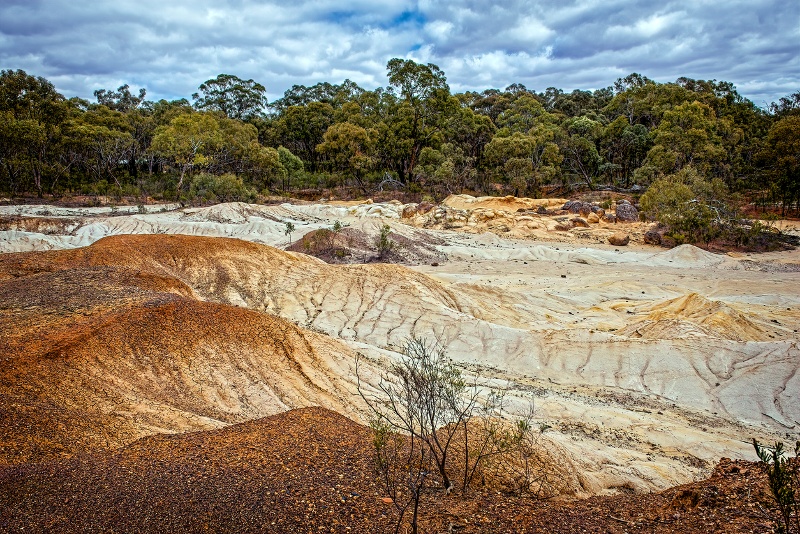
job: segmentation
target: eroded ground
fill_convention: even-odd
[[[569,456],[581,478],[578,493],[660,489],[697,478],[721,457],[753,458],[749,441],[798,435],[800,256],[797,252],[720,256],[687,245],[670,250],[641,244],[648,225],[599,222],[564,229],[561,213],[537,214],[538,205],[555,212],[563,203],[505,199],[482,202],[454,196],[445,206],[424,211],[393,204],[251,206],[239,204],[127,214],[47,207],[5,207],[0,260],[0,342],[8,355],[0,393],[5,432],[0,450],[4,464],[68,455],[82,448],[115,448],[145,435],[216,428],[302,406],[324,405],[356,419],[363,418],[351,364],[357,352],[365,356],[364,378],[368,383],[411,335],[439,340],[467,374],[480,376],[487,386],[507,390],[514,411],[523,412],[533,403],[537,422],[551,426],[546,435]],[[331,228],[336,221],[365,235],[359,265],[330,265],[299,253],[287,253],[261,244],[283,248],[313,230]],[[417,266],[383,265],[367,247],[388,223],[397,239],[414,245]],[[607,245],[607,237],[622,230],[632,238],[626,247]],[[82,425],[60,427],[53,423],[67,411]],[[293,222],[296,231],[287,236],[285,222]],[[53,249],[46,254],[12,252]],[[241,238],[253,243],[204,236]]]

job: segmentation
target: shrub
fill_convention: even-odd
[[[255,191],[245,186],[242,179],[232,174],[225,174],[218,176],[206,173],[200,173],[192,179],[189,191],[189,199],[201,202],[233,202],[237,201],[246,202],[251,202],[255,200],[256,196]]]
[[[686,167],[679,172],[656,180],[640,199],[640,206],[647,217],[654,219],[667,227],[665,235],[675,240],[677,244],[690,243],[703,243],[707,245],[714,240],[724,240],[736,245],[761,248],[760,242],[775,241],[774,236],[770,236],[761,224],[741,219],[738,215],[735,200],[728,195],[726,186],[718,179],[710,181],[704,180],[692,167]]]
[[[413,506],[412,532],[417,533],[417,513],[420,496],[430,471],[437,472],[447,493],[454,487],[450,477],[448,459],[453,439],[475,408],[478,396],[477,386],[469,387],[453,362],[446,357],[444,349],[438,344],[430,344],[419,338],[412,338],[406,342],[400,359],[391,366],[388,373],[381,376],[377,386],[378,394],[369,396],[361,383],[358,359],[356,363],[357,386],[359,393],[370,409],[373,416],[372,426],[379,472],[390,495],[404,493],[407,499],[395,504],[399,517],[397,525],[398,530],[408,507]],[[404,433],[408,439],[393,438],[392,434]],[[404,485],[404,492],[398,491]]]
[[[375,246],[380,257],[382,258],[389,254],[397,247],[397,243],[390,237],[391,231],[391,227],[385,224],[381,227],[379,235],[376,239]]]
[[[772,447],[763,446],[754,438],[753,444],[759,458],[762,462],[768,478],[770,490],[779,510],[779,519],[775,521],[776,525],[775,531],[780,534],[789,534],[794,526],[795,533],[800,533],[800,466],[798,466],[798,456],[800,456],[800,439],[795,443],[795,459],[786,458],[783,443],[778,442]]]
[[[380,378],[374,390],[361,383],[360,356],[356,361],[357,390],[370,409],[376,464],[379,475],[398,513],[397,532],[402,525],[404,516],[410,507],[412,532],[417,532],[416,520],[421,495],[429,478],[436,474],[448,495],[460,477],[462,493],[466,492],[476,477],[497,480],[509,491],[537,496],[554,496],[552,474],[564,479],[563,473],[553,471],[550,463],[542,460],[550,455],[540,450],[532,421],[533,411],[518,421],[510,423],[504,415],[504,392],[491,392],[481,401],[483,392],[477,380],[468,383],[438,343],[430,344],[419,338],[411,338],[404,345],[402,355]]]

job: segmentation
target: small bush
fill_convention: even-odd
[[[381,229],[379,235],[376,239],[375,246],[380,257],[384,257],[390,253],[396,248],[397,244],[390,236],[391,232],[391,226],[384,224]]]
[[[202,173],[197,175],[192,179],[189,191],[189,199],[193,201],[198,201],[202,203],[211,202],[251,202],[256,199],[256,195],[255,191],[245,186],[242,179],[232,174],[225,174],[218,176],[206,173]]]
[[[707,246],[712,242],[754,250],[766,250],[784,248],[789,241],[760,222],[743,219],[739,216],[736,198],[728,194],[726,186],[718,179],[707,181],[689,166],[679,172],[656,180],[639,200],[644,215],[666,226],[665,236],[672,239],[677,244],[703,244]]]
[[[754,438],[753,444],[757,454],[762,462],[768,478],[769,487],[779,511],[779,519],[775,521],[776,526],[775,531],[779,534],[788,534],[793,531],[800,534],[800,468],[797,457],[800,456],[800,440],[795,443],[795,458],[786,458],[783,443],[778,442],[772,447],[763,446]]]

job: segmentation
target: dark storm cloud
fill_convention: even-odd
[[[24,70],[50,79],[66,96],[90,97],[95,88],[115,88],[124,83],[147,88],[150,99],[189,97],[200,83],[223,72],[265,83],[272,99],[292,85],[351,79],[368,88],[386,84],[385,64],[392,56],[439,64],[454,90],[501,88],[517,81],[539,91],[551,85],[568,90],[601,88],[634,71],[660,81],[671,81],[680,76],[731,81],[759,106],[800,89],[800,20],[793,4],[782,0],[717,2],[690,0],[660,2],[604,1],[508,1],[494,4],[475,0],[407,0],[338,2],[330,0],[273,3],[251,0],[160,2],[153,0],[88,3],[62,0],[5,0],[0,7],[0,67]]]

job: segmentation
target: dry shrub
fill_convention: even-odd
[[[348,232],[329,229],[317,229],[306,234],[300,239],[286,249],[292,251],[301,252],[324,260],[328,263],[340,263],[344,262],[346,258],[352,254],[353,245],[351,236]]]
[[[527,495],[534,498],[547,499],[559,496],[576,494],[582,487],[575,467],[566,451],[560,446],[527,421],[512,422],[504,419],[485,417],[474,417],[466,425],[466,433],[469,455],[465,456],[464,444],[465,438],[463,429],[456,436],[453,446],[453,471],[466,473],[467,486],[472,489],[499,491],[510,494]]]

